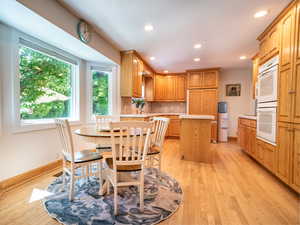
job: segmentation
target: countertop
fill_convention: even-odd
[[[142,114],[121,114],[120,117],[127,118],[125,117],[130,117],[143,118],[155,116],[166,115],[176,115],[180,116],[181,115],[185,115],[185,113],[146,113]]]
[[[257,117],[253,115],[247,115],[241,114],[243,115],[239,115],[239,118],[251,119],[252,120],[257,120]]]
[[[214,116],[210,115],[190,115],[184,114],[186,115],[180,115],[179,118],[182,119],[197,119],[202,120],[200,119],[205,120],[213,120],[215,119]]]

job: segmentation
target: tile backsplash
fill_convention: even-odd
[[[186,103],[184,102],[154,102],[152,103],[151,104],[151,112],[154,113],[186,113]]]
[[[143,112],[146,113],[186,113],[186,103],[184,102],[147,102],[144,107]],[[122,97],[121,100],[121,114],[136,114],[137,112],[135,106],[131,104],[131,97]]]

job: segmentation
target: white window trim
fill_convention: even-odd
[[[11,117],[12,124],[12,128],[11,130],[13,133],[24,132],[47,129],[51,129],[55,128],[55,124],[53,119],[35,120],[31,124],[23,123],[20,118],[20,84],[19,61],[19,42],[20,38],[30,41],[39,45],[44,48],[54,51],[77,62],[76,70],[74,72],[72,79],[73,84],[72,87],[72,99],[73,109],[71,113],[73,114],[70,120],[71,125],[81,125],[80,116],[80,73],[79,73],[82,62],[80,59],[66,52],[48,44],[41,41],[35,38],[25,34],[18,31],[12,31],[12,37],[13,45],[11,51],[12,51],[11,58],[12,62],[11,67],[12,66],[11,70],[12,72],[11,77],[12,103],[12,119]]]
[[[87,116],[87,123],[95,123],[95,118],[93,114],[92,93],[92,72],[91,67],[94,66],[100,66],[98,67],[108,68],[107,71],[111,72],[111,76],[109,78],[109,91],[108,89],[109,95],[109,107],[108,114],[111,115],[119,115],[119,103],[118,99],[119,93],[118,77],[119,73],[118,66],[110,65],[105,65],[97,63],[88,62],[86,66],[87,66],[86,76],[86,80],[87,100],[86,98],[87,110],[86,114]]]

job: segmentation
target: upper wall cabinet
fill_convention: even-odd
[[[218,88],[219,69],[217,67],[216,69],[196,70],[189,70],[187,71],[188,81],[188,89],[209,88]]]
[[[186,101],[186,76],[184,75],[155,75],[155,101]]]
[[[121,84],[120,90],[122,98],[123,97],[142,97],[143,76],[148,76],[148,77],[153,75],[153,72],[151,68],[144,63],[136,52],[136,51],[132,50],[131,51],[127,51],[121,52]]]
[[[252,96],[254,100],[256,97],[256,85],[258,77],[259,71],[259,56],[258,54],[256,55],[252,58],[253,67],[252,74],[252,82],[253,96]]]
[[[279,53],[279,48],[280,35],[279,31],[278,26],[274,26],[260,41],[260,55],[259,53],[260,62],[262,63],[269,59],[273,56]]]

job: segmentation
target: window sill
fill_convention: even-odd
[[[12,129],[12,133],[23,133],[37,131],[44,130],[55,129],[56,127],[54,122],[49,122],[39,123],[35,122],[37,123],[32,123],[24,124],[17,126],[13,128]],[[77,126],[82,125],[82,122],[78,120],[72,120],[74,121],[70,121],[69,120],[71,128],[73,126]]]

